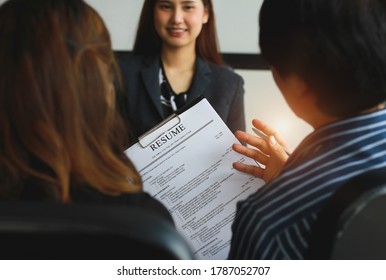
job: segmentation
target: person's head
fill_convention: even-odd
[[[260,11],[260,46],[262,55],[272,67],[274,72],[284,79],[293,75],[301,78],[314,94],[318,109],[327,115],[339,118],[350,116],[375,106],[385,101],[386,93],[386,2],[381,0],[265,0]]]
[[[218,64],[222,64],[222,58],[218,47],[215,23],[215,18],[212,0],[145,0],[142,10],[133,50],[135,54],[150,55],[158,54],[165,45],[172,48],[177,48],[188,44],[195,43],[196,52],[208,61]]]
[[[0,8],[0,54],[0,194],[17,193],[25,178],[34,178],[49,186],[48,192],[55,198],[63,202],[70,201],[69,190],[70,184],[75,183],[88,185],[106,193],[114,194],[126,191],[136,191],[140,189],[140,180],[138,174],[127,159],[122,156],[123,140],[118,134],[121,126],[113,105],[112,81],[117,70],[111,46],[110,36],[100,16],[89,6],[81,0],[8,0]],[[133,178],[133,184],[128,184],[128,178]]]

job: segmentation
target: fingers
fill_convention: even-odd
[[[236,131],[235,134],[236,137],[240,142],[245,143],[254,147],[260,150],[264,153],[268,154],[269,152],[269,147],[267,142],[263,139],[259,137],[255,136],[252,135],[242,131]]]
[[[262,131],[266,134],[268,135],[272,135],[276,133],[276,131],[271,127],[262,121],[258,119],[253,119],[252,122],[253,126]]]
[[[257,177],[262,178],[265,170],[257,166],[253,166],[244,164],[243,163],[235,162],[234,164],[233,162],[233,167],[237,170],[241,172],[256,176]]]
[[[285,149],[278,143],[273,135],[272,134],[269,138],[269,143],[271,150],[269,154],[271,157],[275,157],[281,162],[285,162],[288,158],[289,157]]]
[[[264,168],[254,165],[249,165],[239,162],[234,163],[233,166],[238,171],[258,177],[267,182],[271,181],[279,175],[288,158],[288,155],[286,151],[286,144],[274,130],[263,122],[256,119],[251,123],[258,129],[262,131],[269,136],[269,139],[258,137],[242,131],[236,131],[235,134],[236,138],[241,142],[254,147],[252,148],[238,144],[232,146],[233,150],[264,165]]]
[[[274,129],[262,121],[257,119],[253,119],[252,123],[254,127],[262,131],[269,136],[273,135],[277,141],[282,147],[287,148],[288,146],[288,145]]]
[[[232,147],[234,151],[235,151],[252,159],[264,165],[266,165],[267,164],[268,156],[258,150],[249,148],[239,144],[234,144]]]

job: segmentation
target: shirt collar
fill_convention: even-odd
[[[289,165],[294,162],[304,159],[313,155],[324,149],[326,145],[330,145],[332,143],[336,146],[350,138],[353,133],[365,134],[377,129],[380,127],[386,127],[386,108],[372,112],[358,115],[333,122],[317,129],[309,135],[302,141],[291,155],[287,163]]]

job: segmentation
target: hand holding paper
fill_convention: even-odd
[[[235,144],[232,146],[235,151],[252,159],[266,167],[264,169],[259,166],[236,162],[233,165],[234,168],[242,172],[256,176],[263,179],[265,182],[269,182],[277,177],[281,172],[289,156],[289,154],[285,148],[287,145],[273,129],[264,123],[258,120],[253,120],[253,125],[264,133],[259,137],[241,131],[237,131],[235,135],[238,140],[256,148],[257,149],[250,148],[239,144]]]

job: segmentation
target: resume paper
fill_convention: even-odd
[[[239,142],[205,98],[181,114],[172,117],[149,132],[134,145],[129,148],[126,153],[138,170],[142,178],[144,190],[163,203],[172,215],[177,229],[185,238],[192,248],[196,259],[226,259],[229,253],[231,237],[231,227],[236,211],[236,203],[253,193],[265,183],[260,179],[240,172],[232,168],[232,163],[237,161],[249,164],[257,164],[252,160],[233,151],[231,145]]]

